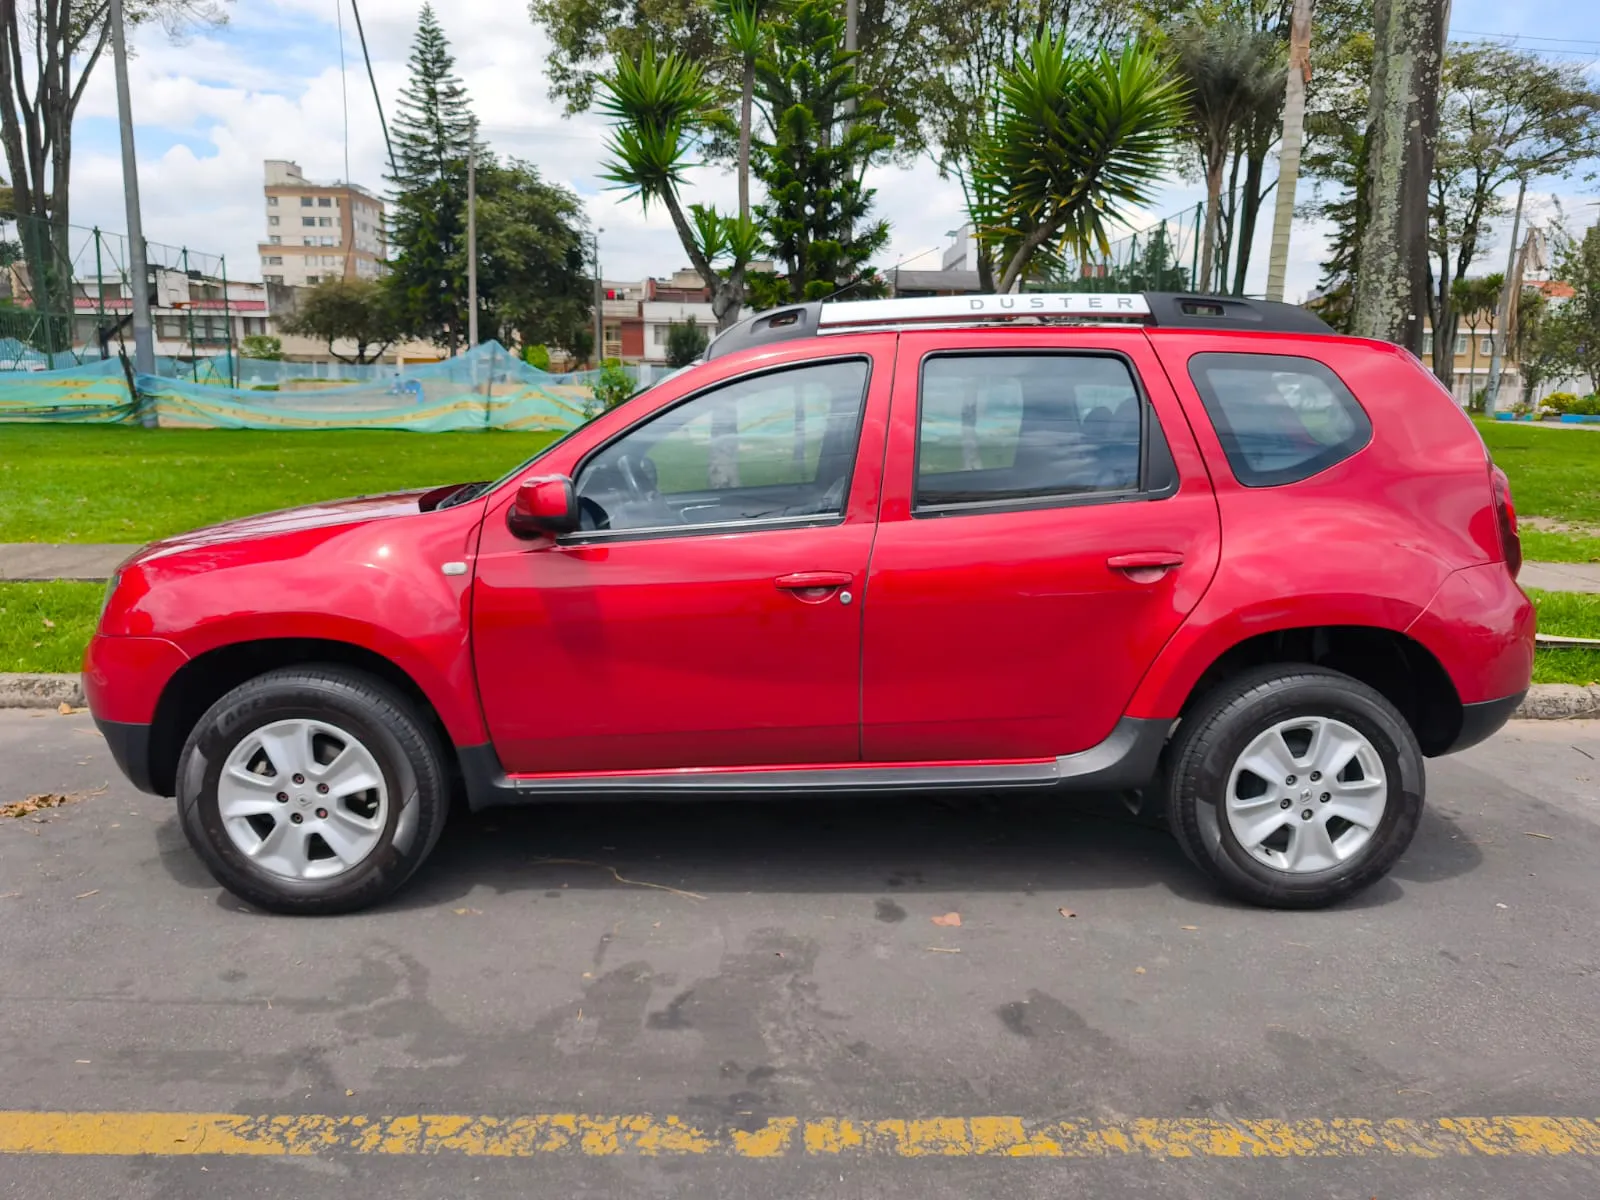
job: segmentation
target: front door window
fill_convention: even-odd
[[[704,392],[623,434],[588,460],[575,481],[586,532],[694,531],[709,526],[772,523],[821,523],[842,518],[855,456],[869,367],[864,359],[817,363],[743,379]]]

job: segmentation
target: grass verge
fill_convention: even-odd
[[[0,672],[27,672],[74,673],[81,669],[83,651],[97,624],[105,584],[59,581],[44,583],[0,582]]]
[[[1538,608],[1540,632],[1562,636],[1600,638],[1600,595],[1568,592],[1552,592],[1529,588],[1529,594]],[[1600,649],[1542,648],[1536,654],[1533,682],[1585,684],[1600,682]]]
[[[348,496],[497,478],[553,440],[554,434],[493,432],[422,434],[387,431],[249,431],[151,430],[111,426],[0,425],[0,542],[143,542],[236,517]]]
[[[1600,531],[1600,432],[1517,423],[1479,420],[1477,424],[1496,463],[1507,472],[1519,517],[1538,517],[1578,527],[1576,532],[1563,532],[1522,529],[1524,556],[1531,561],[1600,562],[1600,536],[1589,536],[1583,531]]]
[[[76,672],[80,669],[83,650],[96,625],[103,589],[101,584],[58,581],[49,583],[0,583],[0,672]],[[1530,590],[1529,594],[1538,608],[1540,631],[1574,637],[1600,637],[1600,595]],[[1536,654],[1534,678],[1535,683],[1566,683],[1587,684],[1600,682],[1600,650],[1572,649],[1541,649]]]

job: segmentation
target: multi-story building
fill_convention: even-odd
[[[682,268],[666,279],[649,278],[636,282],[604,282],[602,356],[632,363],[666,364],[670,325],[694,320],[709,336],[716,333],[717,323],[710,300],[710,292],[696,271]],[[752,271],[772,270],[768,262],[751,263]]]
[[[296,286],[315,286],[329,279],[377,278],[386,257],[383,201],[363,187],[347,182],[319,183],[306,179],[297,163],[284,160],[265,160],[265,193],[266,235],[259,247],[262,278],[267,282]]]

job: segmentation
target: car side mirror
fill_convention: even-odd
[[[515,536],[530,538],[543,535],[554,536],[576,531],[579,527],[579,508],[573,480],[563,474],[529,478],[518,485],[513,502],[507,514],[507,526]]]

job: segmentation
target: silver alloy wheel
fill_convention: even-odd
[[[378,845],[388,817],[388,792],[376,756],[351,734],[326,722],[307,718],[274,721],[247,734],[234,748],[224,764],[217,785],[219,814],[230,839],[240,852],[267,873],[291,880],[322,880],[347,872],[368,857]]]
[[[1368,739],[1350,725],[1326,717],[1308,716],[1281,721],[1262,732],[1240,753],[1230,772],[1225,803],[1227,822],[1236,839],[1255,859],[1279,870],[1296,874],[1324,871],[1349,860],[1366,846],[1382,820],[1387,803],[1387,781],[1381,757]]]

